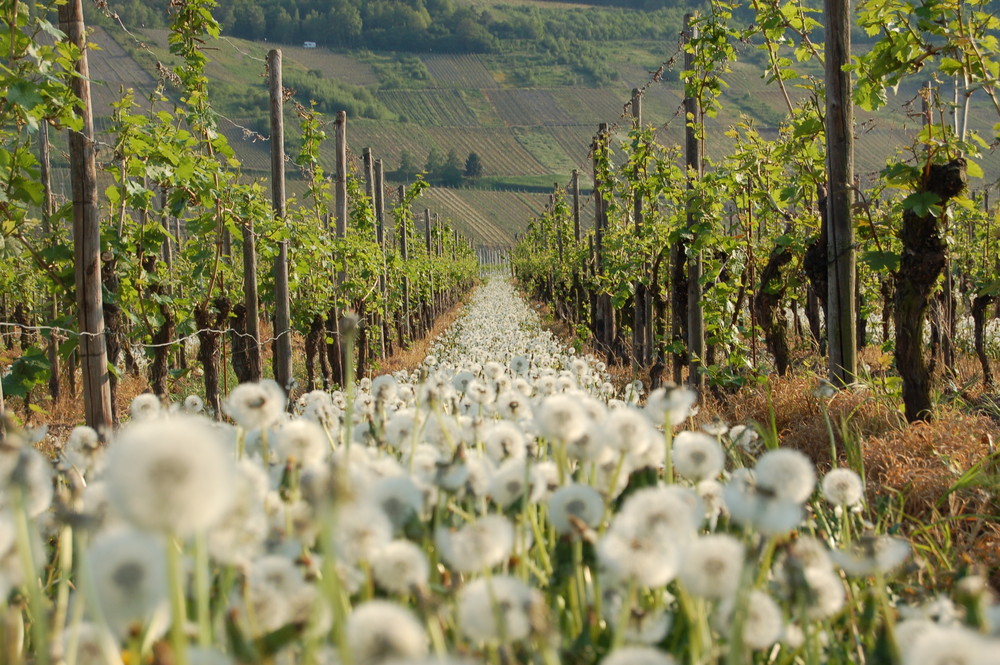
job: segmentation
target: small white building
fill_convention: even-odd
[[[316,42],[312,41],[304,41],[303,43],[303,47],[308,49],[311,48],[316,48],[317,46]]]

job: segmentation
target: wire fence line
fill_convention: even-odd
[[[236,337],[255,339],[259,345],[269,344],[288,334],[298,332],[293,328],[288,328],[270,337],[255,337],[245,332],[232,328],[221,329],[215,328],[201,328],[187,335],[165,342],[148,344],[139,342],[130,342],[131,347],[136,348],[153,349],[180,345],[197,338],[202,333],[231,334]],[[51,333],[65,339],[72,337],[95,337],[110,335],[119,333],[108,328],[102,333],[83,332],[57,326],[33,325],[27,325],[14,322],[0,322],[0,338],[12,338],[20,336],[22,332]],[[12,332],[3,332],[10,329]]]

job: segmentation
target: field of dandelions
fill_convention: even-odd
[[[645,392],[637,383],[617,395],[601,362],[574,354],[540,329],[538,318],[503,279],[480,286],[460,320],[440,338],[418,370],[362,380],[345,392],[309,392],[288,409],[283,391],[273,382],[240,385],[227,397],[225,425],[208,419],[197,396],[167,407],[148,394],[135,398],[130,419],[104,446],[89,428],[75,428],[53,461],[32,448],[31,432],[9,431],[0,454],[4,485],[0,529],[0,585],[4,599],[0,661],[92,665],[272,663],[366,665],[431,663],[661,665],[673,663],[875,663],[981,665],[1000,662],[1000,611],[982,575],[957,575],[951,589],[920,590],[916,552],[864,502],[863,478],[854,470],[839,467],[821,477],[803,454],[771,444],[747,426],[690,428],[697,395],[682,387]]]

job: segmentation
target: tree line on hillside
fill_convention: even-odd
[[[438,148],[432,147],[421,169],[414,156],[407,150],[402,150],[398,169],[388,175],[393,179],[406,182],[412,182],[421,172],[429,183],[447,186],[459,186],[468,180],[480,178],[483,174],[483,166],[480,156],[475,152],[470,152],[463,163],[454,149],[450,150],[444,157]]]
[[[423,52],[501,52],[528,47],[547,53],[568,48],[569,43],[638,39],[675,39],[686,6],[676,0],[620,0],[594,4],[614,7],[594,7],[592,11],[569,11],[556,7],[512,5],[483,8],[447,0],[226,0],[213,11],[225,34],[246,39],[291,43],[313,42],[324,47]],[[167,0],[119,0],[110,7],[127,26],[163,27],[167,21]]]

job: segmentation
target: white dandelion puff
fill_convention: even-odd
[[[155,418],[159,416],[164,412],[161,400],[158,396],[152,393],[141,393],[132,400],[129,407],[130,415],[133,421],[138,421]]]
[[[406,475],[398,475],[380,479],[373,484],[366,497],[379,506],[391,522],[395,530],[400,530],[412,519],[419,516],[424,507],[424,496],[411,477]]]
[[[191,394],[186,397],[183,404],[183,408],[186,413],[194,415],[202,413],[204,409],[204,401],[200,396]]]
[[[499,421],[492,425],[484,436],[483,442],[486,452],[493,461],[499,463],[511,458],[523,458],[526,454],[527,446],[524,434],[518,426],[508,421]]]
[[[274,449],[280,462],[295,461],[299,466],[308,467],[321,463],[328,449],[328,441],[325,433],[319,425],[309,420],[299,418],[283,423],[276,431],[275,436]]]
[[[855,471],[845,468],[832,469],[825,475],[821,484],[821,489],[825,499],[833,505],[839,507],[850,507],[860,503],[864,497],[864,488],[861,478]]]
[[[473,572],[494,567],[506,561],[512,552],[514,544],[514,529],[509,520],[501,515],[486,515],[456,531],[439,527],[435,534],[435,541],[443,560],[456,572]]]
[[[342,504],[337,508],[336,531],[333,537],[334,549],[342,560],[350,565],[369,560],[380,549],[391,541],[393,533],[392,522],[381,508],[369,501],[354,501],[356,502]]]
[[[861,538],[848,548],[829,552],[831,559],[850,576],[861,577],[872,575],[877,572],[888,573],[895,571],[911,556],[911,546],[907,541],[901,538],[886,535]]]
[[[779,606],[766,592],[754,589],[747,596],[743,621],[742,640],[744,645],[753,650],[762,650],[770,647],[779,640],[783,633],[784,623]],[[733,630],[733,617],[735,598],[731,597],[723,601],[719,608],[718,621],[720,632],[731,635]]]
[[[535,416],[541,435],[551,440],[563,442],[571,442],[584,434],[589,426],[588,419],[576,398],[565,394],[547,396],[540,404]]]
[[[539,626],[544,617],[544,599],[539,591],[531,588],[519,579],[504,574],[477,579],[462,588],[457,596],[457,612],[462,633],[471,640],[479,643],[491,641],[518,641],[529,637]]]
[[[363,603],[354,608],[347,620],[345,628],[347,643],[356,665],[381,665],[393,660],[425,657],[428,650],[428,640],[426,632],[422,625],[409,610],[395,603],[381,600],[371,600]]]
[[[744,562],[744,548],[741,542],[726,534],[715,534],[698,537],[687,545],[678,574],[678,579],[690,593],[696,596],[715,599],[727,598],[734,595],[738,589]]]
[[[647,646],[627,646],[618,648],[610,652],[601,660],[600,665],[675,665],[676,661],[668,654],[658,649]]]
[[[279,421],[284,413],[286,398],[284,390],[273,380],[266,379],[256,383],[249,382],[241,384],[234,388],[224,403],[223,410],[239,425],[246,430],[269,427]]]
[[[675,471],[681,476],[694,482],[716,478],[723,469],[725,462],[725,454],[721,446],[716,438],[700,432],[683,431],[677,434],[673,441],[673,462]]]
[[[807,500],[815,487],[816,477],[812,462],[802,453],[796,450],[787,448],[778,448],[764,453],[755,464],[754,472],[758,488],[766,489],[774,497],[801,504]]]
[[[143,421],[125,426],[109,449],[106,474],[109,495],[118,511],[139,528],[171,533],[183,537],[212,527],[228,508],[234,492],[235,463],[215,436],[207,419],[191,416],[178,416],[173,418]]]
[[[573,519],[586,526],[594,529],[599,523],[604,513],[604,501],[598,492],[588,485],[572,483],[558,489],[548,498],[548,515],[557,533],[562,534],[578,533],[578,528]]]
[[[95,595],[109,629],[121,640],[136,626],[140,628],[148,624],[156,614],[168,610],[166,562],[164,552],[164,543],[154,536],[134,529],[124,528],[101,534],[89,546],[87,556]]]
[[[693,407],[697,400],[697,393],[686,387],[671,386],[654,390],[648,395],[645,411],[652,422],[657,425],[676,426],[684,422],[693,412]]]
[[[413,593],[415,589],[421,589],[425,587],[429,578],[430,566],[424,550],[412,542],[405,540],[395,540],[376,552],[372,558],[372,573],[377,584],[388,592],[404,595]]]

